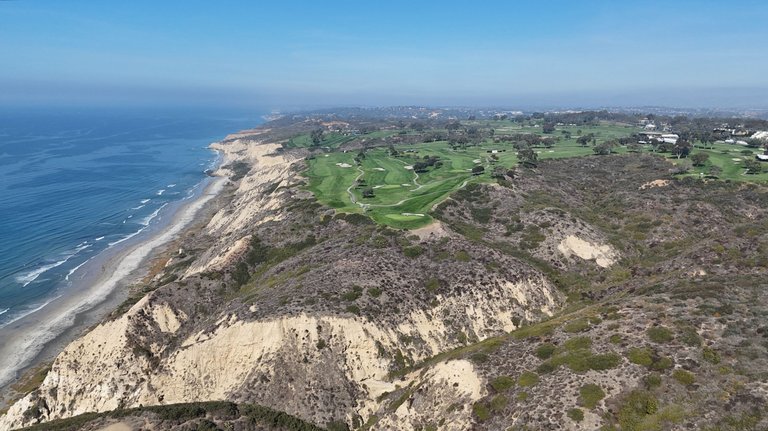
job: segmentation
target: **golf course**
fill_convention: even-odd
[[[430,211],[455,191],[473,182],[488,182],[497,181],[491,176],[495,169],[509,170],[518,166],[517,151],[512,143],[486,138],[477,145],[452,146],[446,141],[429,142],[397,146],[392,148],[374,147],[361,152],[357,150],[343,151],[337,147],[346,140],[334,134],[328,139],[330,151],[315,154],[308,159],[308,169],[305,174],[309,181],[308,189],[313,192],[319,201],[341,212],[366,214],[378,223],[395,228],[412,229],[431,223]],[[554,147],[533,147],[539,160],[558,158],[595,156],[591,145],[581,146],[576,139],[583,134],[593,134],[597,142],[628,136],[639,131],[639,127],[609,124],[594,126],[560,126],[555,134],[548,135],[559,138]],[[744,159],[753,158],[757,151],[726,143],[716,143],[705,148],[695,147],[691,153],[704,152],[710,157],[703,166],[692,167],[685,176],[706,176],[711,166],[720,167],[720,179],[739,181],[768,181],[768,173],[746,175],[741,165]],[[485,121],[483,127],[493,127],[496,137],[522,133],[543,135],[540,128],[524,127],[505,121]],[[413,166],[428,159],[438,160],[435,164],[417,173]],[[308,146],[310,141],[303,136],[292,140],[291,145]],[[690,163],[684,159],[678,160],[668,152],[658,156],[669,158],[672,163]],[[629,153],[626,146],[616,146],[612,152],[618,154]],[[471,172],[475,166],[483,166],[482,172]],[[650,152],[653,148],[645,146],[642,152]],[[382,137],[384,132],[375,132]]]

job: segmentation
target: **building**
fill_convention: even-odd
[[[679,135],[675,134],[662,134],[660,139],[664,142],[672,144],[676,144],[679,139]]]

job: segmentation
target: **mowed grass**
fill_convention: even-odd
[[[318,155],[310,161],[306,175],[309,180],[308,187],[320,202],[342,212],[365,213],[378,223],[401,229],[414,229],[432,222],[429,212],[452,193],[469,183],[494,181],[490,173],[498,166],[508,169],[518,166],[517,151],[510,142],[495,143],[492,139],[487,139],[479,145],[453,149],[446,141],[397,146],[398,156],[391,156],[387,148],[380,147],[369,150],[359,166],[354,161],[357,152],[346,153],[338,151]],[[598,142],[629,135],[640,130],[635,127],[608,124],[599,126],[561,127],[550,135],[561,139],[551,148],[535,147],[539,160],[589,156],[595,157],[591,144],[585,147],[576,142],[578,129],[583,134],[594,133]],[[694,168],[689,175],[701,176],[713,164],[723,169],[720,178],[742,181],[768,181],[768,172],[756,175],[745,175],[741,163],[734,160],[755,157],[742,155],[744,147],[726,144],[715,144],[712,149],[694,148],[692,153],[705,152],[711,156],[705,166]],[[408,168],[426,157],[438,157],[443,165],[418,175]],[[514,126],[520,129],[511,133],[535,133],[542,135],[539,128]],[[470,171],[477,164],[486,168],[483,174],[475,176]],[[363,198],[362,191],[370,187],[375,192],[373,197]],[[629,152],[626,147],[618,146],[612,152],[622,154]],[[667,158],[674,163],[679,163],[673,155],[667,153],[658,155]],[[573,136],[567,139],[561,130],[569,130]],[[642,152],[650,152],[652,147],[646,146]],[[364,182],[360,185],[355,185],[358,178]]]
[[[759,174],[745,174],[746,170],[743,166],[743,160],[754,159],[756,154],[761,154],[764,149],[756,148],[747,148],[743,146],[721,143],[715,143],[712,148],[702,148],[699,146],[693,149],[691,155],[700,152],[709,155],[709,158],[703,167],[693,167],[690,175],[699,177],[707,175],[711,166],[718,166],[722,171],[718,178],[735,181],[768,182],[768,163],[763,162],[763,166],[764,172]],[[750,151],[750,155],[742,154],[743,151]]]
[[[406,148],[414,152],[402,152],[398,157],[390,156],[386,148],[370,149],[359,167],[355,165],[353,154],[338,152],[320,155],[309,161],[309,168],[306,174],[309,179],[309,188],[320,202],[332,207],[338,211],[364,213],[379,223],[398,228],[412,229],[428,224],[433,220],[428,214],[435,205],[441,202],[451,193],[471,181],[489,181],[490,175],[473,176],[470,171],[479,152],[453,152],[446,143],[434,143]],[[426,156],[439,156],[443,164],[425,173],[418,174],[408,168]],[[369,187],[374,189],[375,197],[363,198],[362,191]],[[364,181],[363,185],[354,186],[357,178]],[[348,189],[354,195],[354,203]],[[344,164],[352,165],[345,168]]]
[[[308,188],[312,191],[320,202],[342,212],[364,213],[379,223],[396,228],[413,229],[430,223],[432,219],[429,214],[433,207],[447,198],[451,193],[472,182],[492,182],[491,172],[497,165],[509,170],[517,165],[516,149],[509,143],[496,144],[489,140],[480,145],[454,150],[445,142],[425,143],[398,147],[398,156],[390,156],[387,148],[375,148],[368,151],[360,166],[354,163],[355,153],[332,152],[318,155],[309,162],[309,168],[306,174],[309,180]],[[574,146],[559,145],[552,149],[536,148],[540,159],[582,156],[593,154],[591,147]],[[436,157],[442,162],[441,166],[419,174],[407,168],[427,157]],[[476,165],[484,165],[485,173],[475,176],[470,171]],[[370,186],[374,191],[374,197],[363,198],[362,191]],[[357,178],[365,182],[361,185],[354,186]],[[494,149],[499,160],[493,160],[491,156]],[[355,197],[353,203],[348,188]]]

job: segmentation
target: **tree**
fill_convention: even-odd
[[[538,164],[538,156],[536,152],[529,148],[523,148],[518,151],[517,155],[519,163],[523,166],[530,167],[536,167]]]
[[[396,156],[399,154],[397,150],[395,149],[394,145],[390,144],[389,147],[389,152],[390,156]]]
[[[411,124],[410,127],[416,131],[420,132],[424,130],[426,127],[424,123],[420,122],[415,122]]]
[[[673,153],[678,159],[682,158],[686,158],[689,154],[691,149],[691,145],[690,142],[681,138],[674,145],[673,149]]]
[[[555,144],[556,140],[554,138],[550,137],[544,137],[546,138],[542,138],[540,142],[542,143],[545,148],[552,148]]]
[[[548,134],[553,133],[555,130],[555,124],[551,122],[545,122],[542,127],[542,129],[543,133]]]
[[[312,143],[315,146],[319,145],[322,142],[323,138],[324,130],[321,128],[317,128],[312,131],[310,135]]]
[[[595,141],[595,137],[594,135],[590,133],[590,134],[583,135],[578,138],[577,139],[577,143],[581,145],[582,147],[586,147],[590,142],[594,142]]]
[[[494,178],[500,179],[504,179],[506,176],[508,171],[505,167],[501,166],[495,166],[493,170],[491,176]]]
[[[627,147],[628,151],[634,153],[638,153],[642,152],[643,146],[638,143],[631,143],[627,145]]]
[[[598,155],[607,155],[612,153],[613,148],[617,146],[616,142],[612,140],[608,140],[610,141],[605,141],[593,147],[593,152]]]
[[[472,174],[474,175],[478,175],[482,174],[485,170],[485,168],[481,165],[477,165],[472,168]]]
[[[753,159],[748,159],[743,162],[743,166],[746,170],[746,174],[758,174],[762,172],[763,168],[762,164],[760,161]]]
[[[373,188],[369,188],[371,187],[364,189],[362,192],[362,197],[365,198],[371,198],[375,196],[375,194]]]
[[[707,171],[708,176],[717,178],[722,173],[722,169],[719,166],[713,165],[709,167],[708,172]]]
[[[708,159],[709,159],[709,155],[708,154],[699,152],[691,155],[690,158],[693,164],[693,166],[704,166]]]

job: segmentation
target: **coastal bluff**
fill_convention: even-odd
[[[426,237],[423,242],[500,262],[505,270],[487,273],[480,262],[469,260],[442,262],[404,256],[396,242],[407,233],[386,232],[387,245],[368,243],[383,236],[373,225],[334,215],[334,210],[318,205],[304,187],[304,151],[285,151],[268,129],[257,129],[230,136],[211,146],[225,156],[215,175],[231,178],[223,192],[228,202],[216,211],[202,231],[182,245],[184,256],[174,257],[151,283],[151,290],[121,314],[116,313],[65,348],[56,358],[40,387],[16,402],[0,420],[0,429],[7,430],[86,413],[186,402],[226,400],[264,405],[318,424],[363,422],[377,416],[384,427],[409,428],[421,422],[430,412],[406,408],[389,409],[391,395],[416,386],[427,390],[437,410],[458,403],[469,405],[486,394],[485,381],[471,362],[461,359],[434,362],[427,372],[408,371],[414,365],[467,344],[497,336],[552,315],[562,305],[564,297],[542,273],[496,251],[467,242],[461,235],[447,231]],[[268,249],[266,261],[245,282],[232,281],[258,248]],[[457,409],[449,417],[454,429],[463,429],[470,423],[465,411]]]

